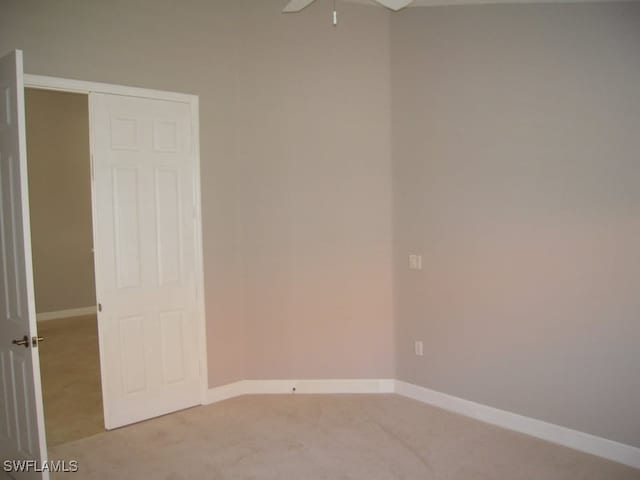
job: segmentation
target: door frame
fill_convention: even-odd
[[[24,88],[59,91],[84,94],[101,93],[185,103],[190,106],[192,127],[191,144],[192,159],[194,163],[193,174],[193,182],[194,192],[193,205],[195,212],[195,246],[194,265],[196,288],[196,320],[198,339],[198,350],[197,354],[201,384],[200,404],[207,403],[208,384],[208,374],[206,336],[206,324],[204,294],[204,275],[202,229],[199,132],[199,97],[195,95],[95,82],[28,74],[24,73]],[[97,230],[96,201],[93,180],[93,129],[90,110],[89,117],[90,151],[91,157],[91,186],[92,220],[94,244],[95,249]],[[98,290],[99,275],[98,266],[94,258],[96,282],[96,290]],[[101,363],[101,379],[104,386],[104,371]],[[103,407],[106,413],[106,403]]]

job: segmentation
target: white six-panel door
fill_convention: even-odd
[[[91,93],[90,98],[92,142],[97,299],[99,304],[98,318],[106,428],[113,428],[201,403],[201,384],[197,314],[195,253],[196,217],[194,181],[195,156],[192,150],[192,113],[188,103],[106,94]]]
[[[31,257],[28,203],[26,149],[22,61],[22,52],[16,51],[0,59],[0,458],[3,462],[0,469],[5,469],[4,460],[36,460],[39,470],[46,455],[40,376]],[[48,478],[48,473],[38,473],[36,467],[27,472],[10,474],[16,478]]]

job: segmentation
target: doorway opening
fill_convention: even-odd
[[[104,431],[104,420],[100,371],[93,248],[89,119],[89,99],[87,94],[27,88],[25,94],[26,132],[32,256],[38,332],[45,340],[39,348],[47,446],[59,445]]]

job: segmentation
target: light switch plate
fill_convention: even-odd
[[[422,270],[422,256],[420,255],[414,254],[410,254],[409,257],[409,269],[412,270]]]

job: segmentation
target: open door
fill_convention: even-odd
[[[37,337],[29,222],[22,52],[18,50],[0,58],[0,303],[0,457],[3,470],[14,470],[8,474],[17,479],[33,479],[48,478],[48,472],[41,472],[46,455],[45,439]]]
[[[94,235],[96,270],[96,286],[104,411],[107,430],[200,404],[203,378],[198,359],[199,348],[196,261],[196,199],[194,177],[195,159],[191,105],[185,102],[98,93],[90,93],[91,128],[94,180]]]

